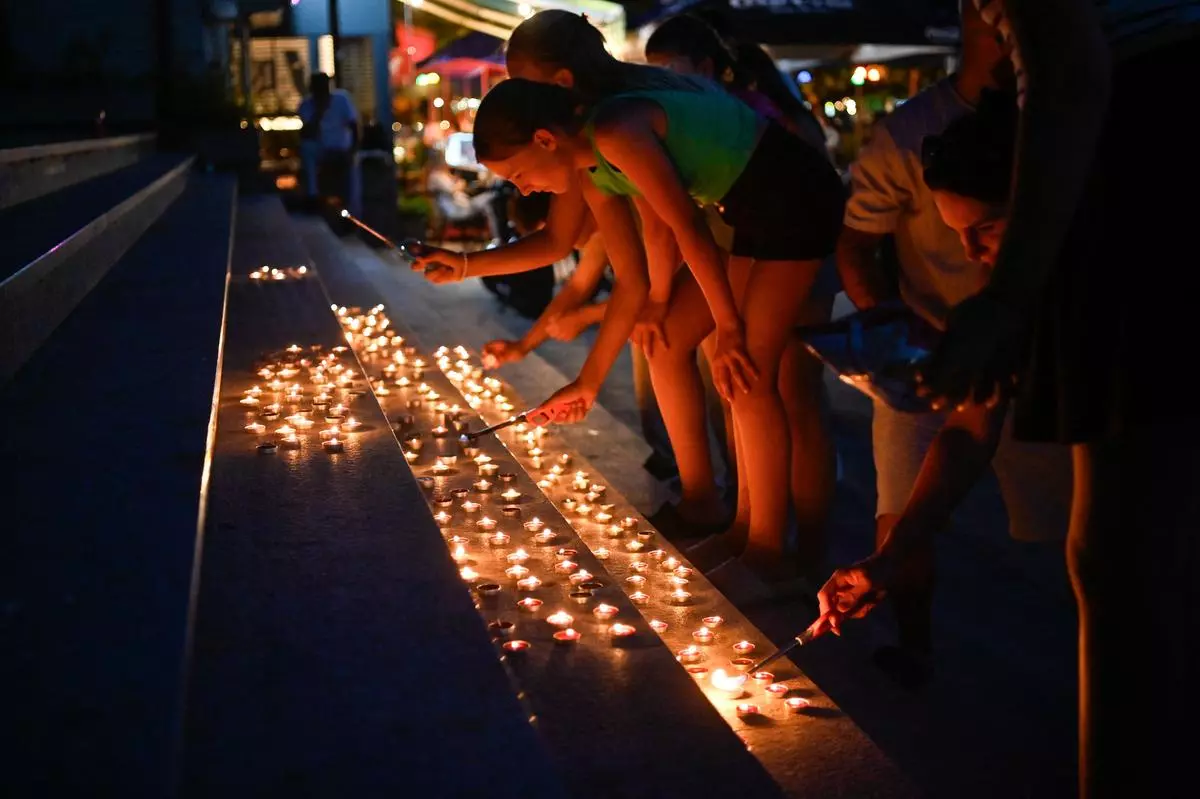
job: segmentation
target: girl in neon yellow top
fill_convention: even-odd
[[[641,292],[649,275],[649,303],[637,297],[621,308],[611,303],[605,326],[614,338],[629,329],[650,357],[656,390],[680,465],[684,485],[704,483],[685,472],[690,468],[711,469],[688,448],[708,449],[690,433],[703,425],[702,393],[694,374],[696,346],[716,326],[713,370],[718,389],[731,400],[752,510],[743,563],[769,573],[781,566],[789,465],[786,419],[776,385],[781,352],[812,285],[820,259],[832,251],[841,218],[841,183],[824,157],[717,88],[688,92],[648,90],[612,96],[596,107],[563,87],[517,79],[503,82],[484,98],[475,126],[477,158],[524,191],[582,192],[597,221],[617,271],[617,285],[630,278]],[[696,200],[718,201],[736,232],[729,272],[697,208]],[[569,422],[582,417],[594,396],[595,386],[572,384],[543,406],[554,418]],[[560,69],[531,55],[536,47],[514,52],[510,41],[510,73],[554,82]],[[644,263],[636,245],[636,231],[622,196],[631,196],[643,222]],[[724,510],[692,503],[694,518],[721,518]],[[617,263],[622,249],[632,263]],[[677,272],[682,256],[691,269]]]

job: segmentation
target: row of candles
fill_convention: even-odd
[[[244,390],[239,402],[246,409],[247,421],[243,429],[256,438],[258,452],[271,453],[279,449],[296,450],[301,448],[304,438],[315,433],[324,451],[333,454],[344,452],[346,436],[362,428],[360,421],[351,414],[348,406],[366,393],[356,378],[356,370],[341,361],[349,349],[345,346],[338,346],[327,352],[319,345],[304,348],[294,344],[283,351],[267,357],[258,368],[257,375],[263,382]]]
[[[296,267],[288,267],[280,268],[264,265],[258,269],[251,271],[248,276],[250,280],[263,282],[272,281],[276,282],[288,280],[295,280],[304,279],[308,274],[308,267],[303,265]]]
[[[513,591],[518,612],[534,617],[545,608],[544,592],[560,585],[568,602],[590,605],[605,583],[577,563],[578,550],[565,545],[554,550],[552,559],[530,555],[564,539],[538,518],[524,519],[517,473],[499,471],[502,467],[480,448],[459,444],[466,410],[442,397],[425,379],[426,362],[398,337],[383,333],[390,325],[381,305],[366,312],[336,307],[350,343],[368,368],[383,362],[381,372],[371,383],[384,408],[392,396],[403,401],[407,412],[397,418],[396,426],[406,460],[424,473],[419,477],[461,576],[489,614],[505,592]],[[510,451],[524,449],[528,467],[539,474],[535,483],[547,500],[554,493],[565,494],[557,505],[576,533],[599,532],[604,542],[589,549],[610,570],[615,556],[629,575],[622,580],[628,599],[648,616],[648,626],[661,638],[671,626],[648,612],[656,602],[678,610],[693,605],[692,568],[654,543],[656,535],[632,516],[617,518],[615,504],[606,502],[607,486],[594,482],[586,471],[570,470],[572,454],[546,451],[547,429],[520,423],[509,428]],[[730,667],[710,669],[706,664],[726,620],[709,614],[691,634],[692,643],[674,652],[679,663],[720,698],[741,699],[761,688],[764,699],[790,713],[802,712],[810,704],[806,698],[789,695],[792,687],[768,671],[748,674],[756,644],[742,639],[729,646],[727,656],[711,656]],[[472,411],[488,410],[510,415],[514,409],[499,379],[484,376],[465,348],[440,347],[433,355],[434,362]],[[594,619],[614,642],[637,633],[636,626],[616,619],[618,607],[601,601],[590,609]],[[575,645],[583,638],[574,615],[560,608],[544,617],[556,644]],[[495,618],[487,625],[508,655],[519,655],[533,644],[514,637],[515,623]],[[503,580],[481,574],[472,547],[477,540],[494,562],[503,553]],[[734,710],[741,717],[760,715],[766,709],[753,702],[740,702]],[[417,428],[416,410],[433,411],[428,437]],[[476,471],[468,486],[449,486],[472,468]],[[500,521],[488,514],[498,498]],[[654,591],[661,575],[662,591]]]

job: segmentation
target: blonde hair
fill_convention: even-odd
[[[582,15],[558,9],[543,10],[528,18],[512,31],[506,47],[506,59],[510,67],[517,63],[535,64],[543,68],[569,70],[574,78],[574,88],[586,102],[593,102],[622,92],[642,90],[707,91],[720,90],[714,84],[701,78],[679,75],[657,67],[620,61],[607,52],[603,34]]]

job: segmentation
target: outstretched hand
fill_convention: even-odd
[[[439,284],[458,282],[465,278],[467,263],[462,254],[441,248],[422,244],[418,247],[405,248],[411,259],[411,267],[413,271],[422,272],[425,278],[432,283]]]
[[[537,426],[544,426],[552,422],[561,424],[577,423],[585,418],[595,401],[598,391],[574,381],[556,392],[542,404],[527,414],[527,421]]]

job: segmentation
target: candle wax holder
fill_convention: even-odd
[[[527,567],[518,564],[506,569],[505,574],[511,579],[517,580],[518,582],[526,578],[530,575],[530,571]]]
[[[785,683],[773,683],[766,686],[764,690],[770,697],[777,699],[783,699],[791,688]]]
[[[261,453],[272,453],[276,451],[277,445],[272,441],[268,441],[257,444],[256,449]]]
[[[754,665],[754,661],[750,658],[746,657],[740,657],[732,660],[731,663],[736,669],[742,672],[747,672]]]
[[[494,547],[500,547],[507,546],[511,540],[509,536],[501,532],[497,532],[487,537],[488,544]]]
[[[543,604],[543,600],[533,597],[526,597],[516,603],[519,608],[523,611],[532,613],[535,612],[541,608]]]
[[[557,631],[553,635],[555,642],[561,644],[573,644],[579,641],[582,635],[571,627],[566,629]]]
[[[738,656],[747,656],[755,650],[756,646],[751,642],[743,640],[734,644],[732,648]]]
[[[563,560],[555,564],[554,571],[560,574],[570,574],[578,569],[578,564],[570,560]]]
[[[265,431],[265,425],[258,423],[251,423],[244,426],[245,431],[250,434],[259,435],[263,434]]]
[[[472,514],[478,512],[481,507],[480,503],[468,500],[468,501],[462,503],[461,508],[465,513]]]
[[[502,515],[511,518],[519,518],[522,513],[521,507],[517,505],[506,505],[501,508]]]
[[[737,705],[736,711],[739,718],[746,718],[756,716],[761,712],[757,705],[750,703],[741,703]]]
[[[572,585],[580,586],[591,581],[592,577],[591,573],[586,570],[580,569],[580,570],[570,575],[569,580]]]
[[[649,623],[649,625],[654,632],[661,635],[669,629],[669,624],[657,619],[652,619]]]
[[[709,673],[709,669],[705,666],[693,665],[686,668],[687,673],[699,681],[706,679]]]
[[[626,578],[626,584],[636,589],[640,589],[646,584],[646,579],[644,576],[636,574]]]
[[[636,591],[629,595],[629,599],[636,605],[645,605],[650,601],[650,596],[640,591]]]
[[[679,662],[683,664],[693,664],[699,662],[703,656],[703,652],[697,647],[693,645],[680,650],[676,653],[676,657]]]
[[[569,548],[561,548],[555,551],[555,558],[558,560],[571,560],[577,556],[577,550]]]
[[[594,592],[603,588],[604,587],[604,583],[598,580],[593,579],[580,583],[579,587],[580,589]]]
[[[462,500],[466,498],[468,494],[467,490],[463,488],[455,488],[450,491],[452,497],[458,500]]]
[[[497,525],[497,522],[489,517],[485,516],[476,521],[476,526],[477,528],[484,531],[490,531],[495,529]]]
[[[534,517],[523,524],[524,529],[530,532],[535,533],[540,532],[545,527],[545,523],[541,521],[538,517]]]
[[[630,570],[636,574],[640,575],[649,570],[649,565],[642,561],[634,561],[629,564]]]
[[[498,637],[506,637],[512,634],[516,626],[513,622],[502,620],[497,620],[488,623],[488,629],[491,634]]]
[[[452,517],[446,511],[440,511],[434,515],[434,521],[441,527],[446,527],[450,522]]]
[[[712,630],[706,627],[696,629],[692,634],[693,639],[698,643],[705,644],[709,644],[715,639],[715,635]]]
[[[656,549],[647,553],[647,557],[657,562],[661,562],[664,558],[666,554],[665,550]]]
[[[509,654],[519,654],[523,653],[531,648],[531,644],[527,641],[521,640],[511,640],[506,642],[502,645],[502,649]]]
[[[482,583],[475,586],[478,594],[484,597],[492,597],[500,593],[501,589],[501,585],[494,583]]]
[[[608,621],[616,616],[620,610],[616,607],[602,602],[593,609],[593,614],[600,622]]]
[[[723,617],[714,615],[705,617],[702,619],[702,623],[707,627],[715,629],[724,623]]]
[[[789,697],[783,700],[785,705],[790,712],[795,713],[800,713],[811,706],[811,702],[807,699],[803,697]]]
[[[517,581],[517,586],[520,590],[530,592],[537,590],[541,587],[542,581],[535,576],[530,576]]]
[[[765,671],[759,671],[753,673],[751,676],[755,683],[765,686],[774,683],[775,674]]]
[[[502,473],[498,475],[499,481],[504,484],[510,484],[514,482],[517,477],[515,473]]]
[[[534,536],[535,543],[542,545],[549,545],[554,543],[557,539],[557,534],[551,530],[546,529]]]
[[[577,604],[585,604],[592,598],[592,592],[585,590],[576,590],[569,593],[569,598]]]

